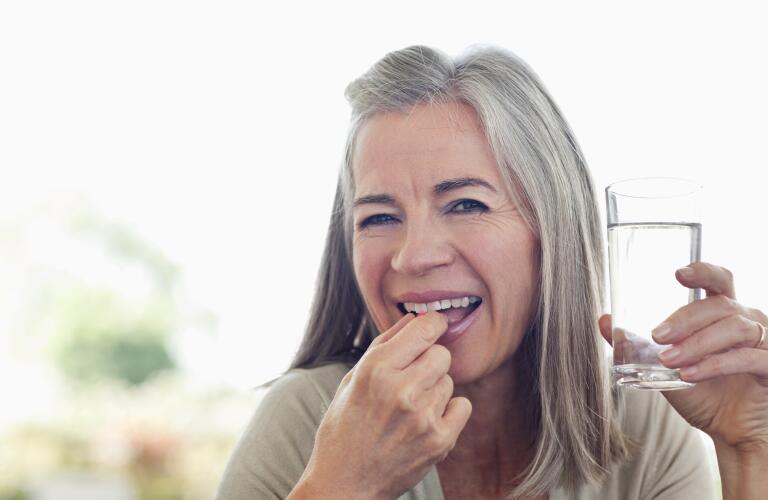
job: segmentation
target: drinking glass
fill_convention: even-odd
[[[650,332],[679,307],[701,298],[701,289],[687,289],[675,279],[675,270],[700,260],[702,230],[699,210],[702,187],[694,181],[675,178],[649,177],[619,181],[606,187],[614,379],[618,385],[640,389],[662,390],[685,389],[695,384],[680,380],[678,369],[670,369],[659,363],[658,354],[670,346],[657,344]]]

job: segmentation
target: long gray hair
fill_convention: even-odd
[[[560,485],[571,491],[582,483],[602,480],[610,463],[627,458],[627,443],[619,428],[615,399],[611,389],[597,323],[603,301],[603,263],[600,222],[593,184],[584,159],[568,124],[536,75],[523,61],[503,49],[479,46],[454,60],[430,47],[413,46],[388,54],[347,87],[345,94],[352,108],[351,122],[307,332],[289,369],[313,367],[336,361],[354,365],[378,332],[370,317],[357,284],[351,260],[351,202],[355,193],[351,161],[359,129],[373,114],[385,112],[407,113],[414,105],[458,101],[469,104],[476,112],[511,194],[541,244],[538,307],[518,351],[531,390],[527,407],[535,410],[535,456],[520,478],[515,478],[513,496],[540,494]]]

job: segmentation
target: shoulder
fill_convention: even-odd
[[[332,363],[316,367],[292,369],[261,387],[262,395],[242,440],[255,436],[264,436],[266,428],[275,431],[269,435],[270,439],[289,439],[293,437],[310,438],[314,439],[314,434],[344,375],[351,369],[350,365],[339,363]]]
[[[276,498],[285,498],[299,480],[310,458],[317,429],[344,375],[351,369],[351,364],[333,363],[308,369],[293,369],[260,387],[261,394],[253,415],[237,444],[229,460],[217,494],[217,499]]]
[[[714,476],[704,445],[702,433],[689,425],[659,392],[627,389],[620,389],[617,395],[618,415],[622,430],[631,443],[631,455],[627,461],[610,465],[607,478],[600,484],[584,484],[573,495],[559,489],[550,496],[551,500],[573,499],[581,500],[607,498],[620,498],[624,500],[675,500],[681,498],[694,498],[698,500],[713,499],[715,490]]]
[[[312,368],[298,368],[290,370],[279,377],[261,386],[264,394],[258,409],[270,414],[290,412],[300,406],[303,414],[308,417],[318,413],[324,413],[333,398],[338,387],[345,374],[351,369],[351,365],[340,363],[332,363]]]

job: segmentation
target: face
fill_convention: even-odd
[[[450,373],[456,384],[474,381],[495,370],[517,350],[529,323],[538,287],[538,242],[512,200],[474,110],[463,102],[436,105],[419,105],[409,114],[381,113],[370,119],[360,131],[353,157],[355,192],[353,247],[354,270],[364,299],[379,331],[386,331],[408,310],[441,307],[450,328],[439,340],[453,353]]]

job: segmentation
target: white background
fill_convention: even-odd
[[[576,133],[600,191],[613,180],[646,175],[671,175],[698,179],[708,196],[702,258],[733,270],[740,300],[768,312],[766,253],[766,117],[768,113],[765,15],[754,4],[691,2],[418,2],[282,3],[280,7],[263,7],[277,2],[103,1],[5,2],[0,7],[0,219],[20,220],[29,208],[56,197],[80,196],[108,216],[131,225],[181,267],[185,292],[191,301],[212,311],[217,319],[214,337],[190,337],[179,349],[185,364],[204,378],[241,387],[251,387],[283,371],[297,347],[307,318],[345,136],[348,110],[343,94],[344,86],[389,51],[424,43],[455,54],[473,43],[499,44],[522,56],[541,77]]]

